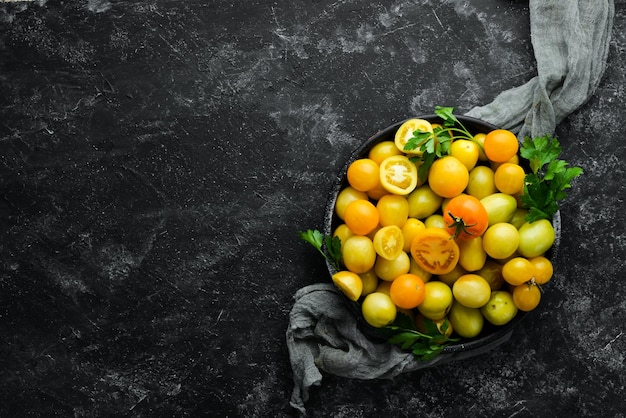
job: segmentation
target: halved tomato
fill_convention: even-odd
[[[411,254],[416,263],[425,270],[433,274],[445,274],[450,272],[454,269],[458,262],[460,254],[459,247],[453,238],[451,234],[444,229],[430,227],[418,232],[414,238],[411,245]]]
[[[380,228],[376,233],[373,240],[373,244],[376,252],[379,256],[388,260],[393,260],[397,258],[403,250],[404,244],[404,236],[402,230],[397,225],[391,225]]]
[[[399,195],[406,195],[412,192],[418,186],[418,171],[416,165],[407,157],[403,155],[396,155],[388,157],[381,163],[379,172],[380,174],[380,182],[385,189],[391,193]]]
[[[414,118],[406,121],[397,129],[395,136],[394,141],[398,149],[407,154],[416,155],[422,155],[423,151],[420,150],[420,146],[418,146],[414,149],[410,150],[405,149],[406,144],[413,136],[413,132],[426,132],[433,133],[433,128],[430,122],[426,120]]]

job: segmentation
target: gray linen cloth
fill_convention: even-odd
[[[537,63],[537,76],[523,85],[503,92],[487,105],[471,109],[466,115],[482,119],[518,134],[519,139],[553,133],[557,124],[587,101],[598,86],[605,68],[614,14],[614,0],[529,0],[532,43]],[[293,373],[294,385],[290,403],[303,417],[306,413],[305,403],[308,399],[310,386],[321,384],[322,371],[343,377],[362,379],[391,378],[400,374],[465,358],[485,352],[507,340],[511,333],[479,349],[461,353],[445,353],[428,362],[417,361],[412,355],[384,342],[370,340],[358,329],[358,317],[347,305],[347,299],[329,282],[307,286],[297,291],[286,334],[286,339]]]

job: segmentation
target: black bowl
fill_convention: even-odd
[[[406,120],[394,124],[376,133],[353,151],[334,181],[326,204],[323,228],[324,235],[331,235],[337,226],[342,222],[336,215],[334,209],[338,194],[347,184],[346,173],[350,164],[357,159],[367,157],[370,149],[378,143],[387,140],[393,141],[397,130]],[[445,347],[442,351],[443,353],[466,354],[462,357],[470,357],[474,352],[479,353],[500,343],[507,340],[510,336],[513,330],[528,314],[527,312],[519,311],[516,317],[503,326],[495,326],[486,321],[482,332],[476,337],[469,339],[462,339]],[[373,327],[363,320],[358,303],[350,301],[346,296],[345,300],[347,305],[357,316],[360,329],[368,338],[375,340],[384,340],[377,328]],[[456,115],[457,119],[473,134],[486,133],[499,128],[491,124],[481,120],[465,116]],[[545,256],[554,261],[559,244],[561,227],[560,213],[558,211],[552,221],[556,237],[554,244]],[[443,121],[436,115],[415,116],[433,123],[442,123]],[[327,267],[331,277],[338,271],[327,261]]]

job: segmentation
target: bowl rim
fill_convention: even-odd
[[[346,175],[348,167],[354,160],[364,157],[369,150],[377,143],[387,139],[393,140],[393,136],[399,127],[405,122],[411,119],[425,119],[432,123],[441,123],[442,119],[434,113],[410,117],[395,123],[375,133],[353,150],[334,180],[326,202],[323,223],[323,235],[332,236],[333,226],[338,219],[334,209],[338,194],[347,184]],[[484,347],[498,340],[506,341],[514,329],[530,314],[520,310],[514,318],[506,324],[501,326],[495,326],[486,321],[483,330],[476,338],[463,338],[458,342],[448,345],[442,349],[442,353],[459,353]],[[381,341],[386,339],[377,333],[377,329],[366,323],[361,314],[357,303],[344,297],[344,303],[356,314],[358,327],[368,339]],[[471,133],[486,133],[500,128],[490,123],[473,117],[461,115],[454,115]],[[557,212],[552,221],[556,236],[555,241],[548,254],[549,258],[554,262],[560,241],[561,221],[560,212]],[[337,271],[327,259],[326,266],[331,277]]]

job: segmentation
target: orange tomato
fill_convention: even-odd
[[[379,183],[379,167],[377,163],[370,159],[366,158],[362,158],[356,160],[349,165],[347,172],[347,179],[350,186],[359,191],[366,192],[375,188]]]
[[[414,238],[411,247],[411,254],[416,263],[425,270],[433,274],[445,274],[450,272],[454,269],[458,262],[460,254],[458,245],[447,231],[443,229],[430,227],[418,232]]]
[[[535,284],[529,283],[527,284],[522,284],[518,286],[514,287],[512,292],[513,300],[518,309],[526,312],[531,311],[536,308],[539,304],[541,299],[541,292],[540,288]]]
[[[522,192],[524,185],[526,173],[520,165],[511,163],[502,163],[496,170],[494,174],[494,182],[496,187],[500,192],[512,195]]]
[[[534,266],[535,271],[534,280],[536,284],[541,285],[546,283],[552,278],[553,274],[553,266],[550,260],[543,256],[537,256],[529,259],[530,263]]]
[[[425,291],[425,285],[422,279],[416,275],[407,273],[397,277],[391,284],[390,289],[390,296],[395,305],[404,309],[411,309],[415,308],[423,302]]]
[[[484,145],[484,151],[489,160],[496,162],[505,162],[515,156],[519,148],[519,143],[516,136],[510,131],[502,129],[497,129],[488,133],[485,138]]]
[[[428,177],[428,182],[431,189],[438,195],[444,198],[451,198],[458,195],[464,191],[468,184],[469,180],[469,172],[466,166],[456,158],[452,156],[445,156],[434,161],[429,170]]]
[[[344,222],[353,233],[357,235],[366,235],[375,229],[379,223],[379,213],[375,206],[367,200],[358,199],[348,204],[345,210],[344,218]]]
[[[480,237],[486,230],[488,226],[488,212],[482,204],[476,197],[470,195],[462,194],[451,199],[446,206],[443,215],[444,220],[446,223],[448,232],[458,239],[465,240]]]

